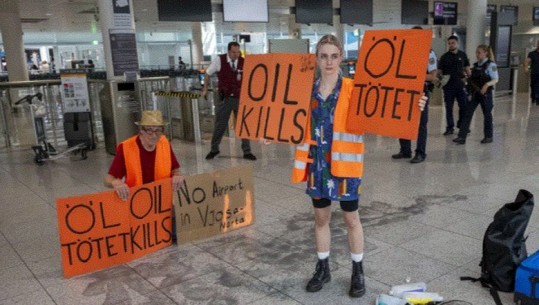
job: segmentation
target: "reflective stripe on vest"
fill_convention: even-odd
[[[332,152],[331,154],[332,160],[337,161],[356,162],[363,162],[363,154],[351,153],[346,153]]]
[[[297,169],[304,170],[306,168],[306,164],[308,163],[301,161],[295,160],[294,163],[294,167]]]
[[[358,143],[362,143],[363,141],[363,137],[364,136],[355,134],[339,132],[334,132],[333,135],[333,139],[334,141],[337,140],[349,142]]]
[[[296,149],[304,151],[307,151],[307,153],[309,149],[309,145],[308,143],[304,143],[304,144],[296,146]]]
[[[295,158],[294,167],[298,169],[303,170],[306,168],[306,164],[308,163],[312,163],[312,159],[308,158],[310,144],[306,143],[304,144],[296,147]]]
[[[292,173],[292,182],[297,183],[302,181],[306,181],[307,164],[313,162],[312,158],[309,158],[309,153],[310,145],[307,143],[297,146],[296,145],[295,156],[294,167]]]

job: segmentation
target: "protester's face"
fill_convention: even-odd
[[[231,60],[235,60],[239,58],[241,54],[240,47],[238,46],[232,46],[230,50],[228,50],[228,56],[229,56]]]
[[[152,147],[156,145],[156,144],[159,140],[163,132],[163,127],[161,126],[140,126],[140,137],[141,141],[144,145]]]
[[[342,56],[341,52],[338,47],[332,44],[324,44],[319,48],[317,56],[317,64],[320,69],[321,73],[326,75],[335,74],[339,72],[340,64],[342,60]]]
[[[448,47],[449,51],[456,51],[458,49],[458,45],[459,45],[457,40],[453,39],[449,39],[451,40],[448,40]]]
[[[476,51],[476,57],[478,61],[484,60],[487,56],[487,52],[481,48],[477,48]]]

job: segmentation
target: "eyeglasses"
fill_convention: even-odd
[[[163,132],[163,128],[158,127],[156,128],[145,127],[141,127],[141,130],[150,135],[153,134],[157,135],[161,135]]]

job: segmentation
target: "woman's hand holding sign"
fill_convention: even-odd
[[[419,103],[419,107],[420,111],[423,111],[425,107],[428,100],[428,97],[425,95],[424,95],[420,98]]]

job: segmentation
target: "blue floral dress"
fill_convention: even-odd
[[[316,80],[312,93],[311,116],[311,131],[312,139],[318,144],[310,146],[310,155],[313,159],[313,163],[309,165],[308,169],[307,188],[306,193],[313,198],[317,199],[324,198],[334,201],[350,201],[359,199],[361,182],[361,178],[342,178],[332,176],[330,167],[331,157],[331,147],[333,136],[333,131],[334,113],[342,82],[342,76],[340,76],[332,93],[324,100],[319,92],[320,84],[320,79]]]

